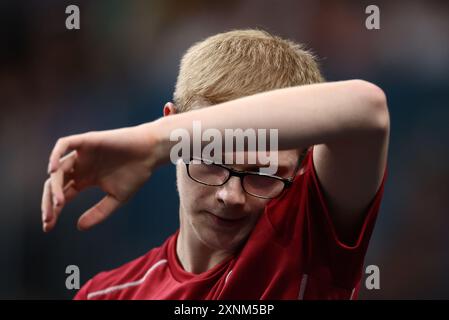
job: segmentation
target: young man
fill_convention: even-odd
[[[180,228],[159,247],[151,250],[145,255],[114,270],[101,273],[89,280],[77,294],[77,299],[356,299],[361,280],[363,263],[382,197],[386,174],[389,131],[389,115],[384,92],[373,84],[360,80],[324,83],[314,57],[297,44],[258,30],[238,30],[213,36],[192,46],[183,57],[174,95],[174,103],[168,102],[163,109],[164,117],[153,122],[134,127],[75,135],[58,140],[50,157],[49,170],[50,178],[45,182],[42,205],[43,231],[52,230],[64,205],[85,188],[97,185],[108,194],[101,201],[82,215],[78,222],[78,228],[84,230],[102,221],[132,196],[158,166],[168,162],[175,142],[170,140],[170,132],[182,127],[192,135],[192,121],[200,121],[203,129],[216,128],[222,133],[227,129],[278,129],[278,170],[274,177],[257,173],[260,164],[223,165],[211,163],[176,163],[177,183],[180,200]],[[246,157],[255,150],[245,150]]]

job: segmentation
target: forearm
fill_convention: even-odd
[[[359,80],[344,81],[294,87],[270,91],[238,99],[201,109],[162,118],[156,121],[158,129],[159,138],[167,151],[177,141],[170,141],[170,134],[174,129],[181,128],[185,129],[192,135],[192,121],[201,121],[202,130],[213,128],[217,129],[224,135],[224,129],[278,129],[278,145],[280,150],[307,147],[312,145],[342,141],[352,136],[376,130],[384,125],[387,111],[385,97],[381,89],[370,83]]]

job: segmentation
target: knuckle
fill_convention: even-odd
[[[57,144],[61,144],[65,141],[65,137],[60,137],[59,139],[58,137]]]
[[[55,149],[62,148],[63,146],[66,142],[67,141],[67,137],[62,137],[58,139],[55,146]]]

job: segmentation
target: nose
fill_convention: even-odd
[[[242,187],[241,182],[239,177],[232,176],[222,187],[221,185],[217,191],[216,196],[218,200],[228,206],[243,206],[245,202],[246,198],[246,194]]]

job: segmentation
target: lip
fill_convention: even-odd
[[[233,227],[241,225],[244,220],[246,220],[247,217],[245,216],[240,218],[234,219],[229,219],[223,218],[212,213],[208,211],[205,211],[212,219],[214,223],[220,226],[229,227]]]

